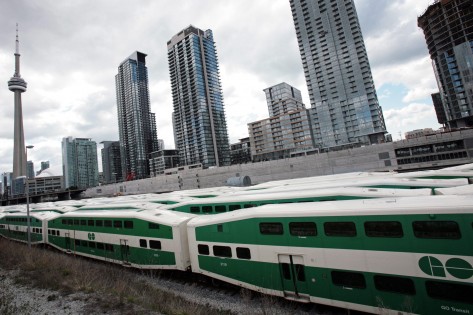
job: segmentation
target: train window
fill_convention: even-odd
[[[80,240],[75,239],[74,242],[74,243],[76,246],[80,246]]]
[[[195,206],[191,206],[190,208],[190,212],[193,213],[199,213],[200,211],[200,207]]]
[[[263,222],[259,224],[260,233],[266,235],[282,235],[283,233],[283,227],[282,223],[276,222]]]
[[[237,204],[233,205],[229,205],[229,211],[232,211],[236,210],[241,209],[241,206]]]
[[[443,239],[460,239],[461,235],[459,227],[456,221],[416,221],[412,223],[415,236],[418,238]]]
[[[414,283],[411,279],[407,278],[399,277],[387,276],[375,275],[374,280],[375,286],[377,290],[398,293],[408,295],[415,295],[416,293]]]
[[[210,251],[209,253],[209,246],[207,245],[199,244],[198,247],[198,253],[202,255],[209,255]]]
[[[72,224],[73,226],[73,220],[72,219],[68,219],[67,222],[67,224],[71,226]]]
[[[342,286],[354,288],[358,288],[362,289],[366,288],[366,284],[365,279],[362,273],[354,272],[336,271],[332,271],[331,274],[333,284],[338,286]]]
[[[216,206],[215,207],[215,212],[220,213],[226,212],[226,206],[224,205],[218,205]]]
[[[56,235],[56,231],[54,230],[52,230],[52,235],[55,236]]]
[[[61,221],[63,225],[67,224],[67,220],[66,219],[62,219]]]
[[[124,228],[129,229],[133,229],[133,221],[129,221],[127,220],[125,221],[124,222]]]
[[[56,232],[57,237],[58,236],[60,236],[60,232],[58,229]],[[42,229],[40,229],[40,233],[42,233]]]
[[[473,286],[466,284],[448,283],[444,282],[430,281],[426,281],[426,287],[428,295],[433,298],[438,299],[445,300],[454,301],[462,303],[473,304],[473,298],[472,300],[473,292]]]
[[[152,249],[161,249],[161,242],[159,241],[154,240],[150,240],[149,243],[149,247]]]
[[[103,221],[101,220],[96,220],[95,223],[97,227],[102,227],[103,225]]]
[[[48,230],[48,234],[51,235],[51,230]]]
[[[153,223],[149,223],[149,229],[159,229],[159,224]]]
[[[356,227],[354,223],[355,222],[325,222],[324,225],[325,234],[328,236],[333,236],[352,237],[357,235]]]
[[[145,248],[147,248],[147,240],[145,239],[140,239],[139,241],[140,247]]]
[[[223,225],[222,224],[218,224],[217,227],[217,232],[223,232]]]
[[[305,274],[304,265],[298,264],[296,264],[294,265],[296,274],[296,279],[299,281],[306,281]]]
[[[94,242],[89,241],[88,244],[89,247],[92,248],[96,248],[96,243]]]
[[[315,236],[317,235],[317,231],[316,224],[313,222],[290,222],[289,225],[290,234],[294,236]]]
[[[94,226],[94,220],[88,220],[88,226]]]
[[[245,205],[242,207],[246,208],[250,208],[258,206],[255,204],[244,204]]]
[[[74,225],[79,225],[79,221],[80,222],[78,219],[74,219],[73,222]]]
[[[112,221],[110,220],[104,220],[104,227],[112,227]]]
[[[86,220],[80,220],[80,224],[84,226],[87,225]]]
[[[109,244],[105,244],[105,250],[107,251],[114,252],[114,248],[113,245]]]
[[[251,256],[250,249],[248,248],[237,247],[236,250],[237,257],[241,259],[251,259]]]
[[[402,224],[396,221],[370,221],[364,223],[365,233],[368,237],[403,237],[403,233]]]
[[[214,247],[213,245],[213,250],[214,256],[221,257],[226,257],[231,258],[232,256],[231,248],[227,246],[221,246],[215,245]]]
[[[97,250],[98,249],[99,249],[103,250],[104,248],[104,244],[102,243],[96,243]]]
[[[87,247],[88,245],[88,241],[82,240],[81,242],[81,246]]]
[[[122,228],[122,221],[119,221],[115,220],[114,223],[114,227],[117,228]]]
[[[202,212],[205,213],[211,213],[213,211],[212,206],[203,206],[202,208]]]

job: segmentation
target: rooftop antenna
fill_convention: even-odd
[[[19,55],[19,43],[18,28],[18,23],[16,23],[16,49],[15,54]]]

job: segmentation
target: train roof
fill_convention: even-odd
[[[471,185],[466,185],[453,187],[445,188],[438,188],[434,189],[435,195],[469,195],[473,196],[473,185],[469,184]]]
[[[436,214],[473,213],[473,196],[467,196],[448,195],[444,196],[433,196],[388,198],[314,203],[280,204],[272,204],[259,207],[237,210],[230,212],[213,215],[201,216],[193,219],[189,222],[189,226],[199,226],[255,218],[307,217],[310,216],[350,216],[393,215],[426,214],[432,215]]]
[[[45,211],[41,212],[30,212],[30,217],[35,218],[41,220],[48,220],[57,216],[58,216],[58,213],[53,211]],[[15,213],[4,213],[5,215],[5,217],[26,217],[28,213],[24,212],[17,212]]]
[[[286,192],[284,191],[280,192],[268,191],[264,194],[242,195],[219,196],[217,197],[205,199],[196,199],[184,202],[178,204],[170,205],[168,209],[172,209],[186,205],[199,205],[223,203],[238,202],[248,202],[270,200],[285,200],[290,199],[336,197],[369,198],[395,197],[404,196],[427,196],[432,194],[432,189],[413,189],[415,190],[405,189],[375,188],[355,187],[332,187],[334,188],[311,189],[291,191]]]
[[[130,218],[141,219],[162,224],[173,226],[189,220],[195,217],[196,215],[187,213],[158,209],[148,209],[150,210],[134,211],[108,211],[104,210],[96,211],[85,211],[71,212],[60,215],[59,218],[90,218],[101,219],[99,218],[108,219],[123,219]]]

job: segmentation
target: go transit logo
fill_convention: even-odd
[[[88,239],[92,241],[95,240],[95,234],[93,233],[88,233]]]
[[[432,256],[425,256],[420,259],[418,263],[421,270],[426,274],[431,276],[440,277],[446,277],[446,272],[452,276],[459,279],[467,279],[473,276],[473,269],[472,265],[468,262],[462,259],[458,258],[452,258],[447,261],[444,266],[442,262],[438,259]]]

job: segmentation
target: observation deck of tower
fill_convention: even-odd
[[[26,162],[25,143],[23,123],[22,108],[21,93],[26,92],[27,84],[25,80],[21,78],[20,71],[20,56],[19,49],[18,26],[17,24],[16,33],[16,48],[14,56],[15,56],[15,71],[13,77],[8,82],[9,90],[14,93],[14,142],[13,165],[13,178],[16,178],[20,176],[26,176]]]

